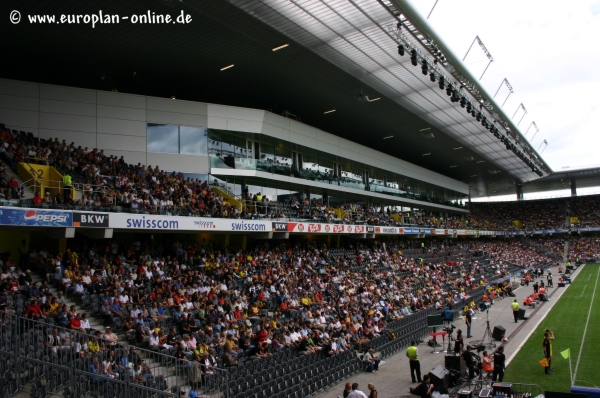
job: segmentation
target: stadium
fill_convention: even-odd
[[[408,0],[293,1],[275,0],[160,0],[145,2],[108,0],[76,3],[2,4],[4,61],[0,79],[0,397],[252,398],[401,397],[575,397],[600,395],[595,363],[600,351],[599,322],[595,296],[598,282],[599,196],[580,194],[600,186],[597,167],[554,171],[527,135],[532,127],[505,110],[499,96],[491,94]],[[570,197],[529,200],[528,195],[568,190]],[[501,86],[513,93],[506,78]]]

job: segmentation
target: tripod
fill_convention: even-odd
[[[480,360],[477,362],[476,369],[477,367],[479,373],[478,378],[470,382],[473,383],[473,387],[474,392],[476,391],[480,391],[485,387],[483,386],[488,387],[490,383],[489,384],[489,380],[484,378],[483,375],[482,363],[480,357],[477,355],[473,357],[476,357]]]
[[[482,345],[486,345],[490,347],[496,347],[496,345],[493,338],[493,334],[490,326],[489,315],[489,307],[488,305],[486,312],[486,329],[483,336],[482,341]]]
[[[452,344],[452,341],[456,340],[452,337],[452,332],[451,330],[448,334],[448,344],[446,352],[449,354],[453,352]]]

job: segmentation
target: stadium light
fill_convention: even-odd
[[[439,87],[442,91],[445,87],[445,80],[443,76],[440,76],[439,81]]]
[[[430,78],[431,82],[435,82],[436,81],[436,77],[434,73],[433,72],[430,74]]]
[[[404,56],[405,54],[405,49],[404,45],[400,44],[398,47],[398,53],[400,56]]]
[[[417,57],[417,53],[416,49],[412,49],[411,52],[411,62],[413,66],[417,66],[418,64]]]
[[[422,68],[422,73],[423,75],[427,75],[428,73],[428,64],[426,60],[422,60],[422,65],[421,70]]]

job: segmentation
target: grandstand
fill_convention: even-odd
[[[449,308],[460,328],[465,307],[505,325],[512,296],[522,303],[531,294],[524,278],[550,272],[577,273],[576,266],[598,260],[599,196],[577,197],[577,188],[596,184],[593,172],[554,173],[501,108],[406,1],[299,2],[259,1],[156,1],[151,12],[133,1],[107,1],[105,12],[155,23],[85,26],[22,23],[0,39],[11,59],[31,62],[7,62],[0,73],[0,393],[1,397],[137,397],[285,398],[338,396],[347,380],[376,381],[382,398],[409,394],[404,351],[413,339],[426,343],[431,332],[430,318]],[[20,13],[85,15],[96,12],[94,4],[23,5]],[[522,201],[524,192],[552,189],[569,178],[572,198]],[[435,386],[455,397],[459,387],[482,390],[483,384],[462,378],[460,366],[450,385]],[[493,195],[492,185],[516,196],[517,202],[471,203],[471,198]],[[519,351],[515,342],[532,323],[506,326],[507,352]],[[371,348],[383,360],[381,373],[369,373],[362,355]],[[541,297],[532,303],[530,318],[541,318],[553,306]],[[161,24],[154,14],[189,15],[193,23]],[[422,344],[423,371],[445,364]],[[474,339],[470,344],[491,349],[497,344]],[[558,300],[563,290],[554,289],[548,296]],[[481,326],[473,324],[473,334],[484,335]]]

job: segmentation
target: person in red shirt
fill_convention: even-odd
[[[268,336],[268,334],[266,330],[267,329],[263,327],[259,332],[257,335],[257,336],[259,343],[262,343],[266,341]]]
[[[72,329],[84,332],[85,334],[85,330],[82,330],[81,327],[81,316],[78,312],[74,317],[72,317],[69,323],[70,323],[71,330]]]
[[[38,303],[37,299],[31,300],[30,304],[26,309],[25,313],[28,314],[32,313],[33,314],[33,318],[35,319],[46,318],[42,315],[42,311],[41,308]]]
[[[12,176],[11,176],[8,182],[8,185],[10,189],[11,187],[11,192],[13,197],[18,198],[20,197],[19,190],[19,184],[17,180]]]
[[[41,205],[43,203],[43,199],[41,197],[39,192],[36,192],[32,200],[33,204],[36,205]]]

